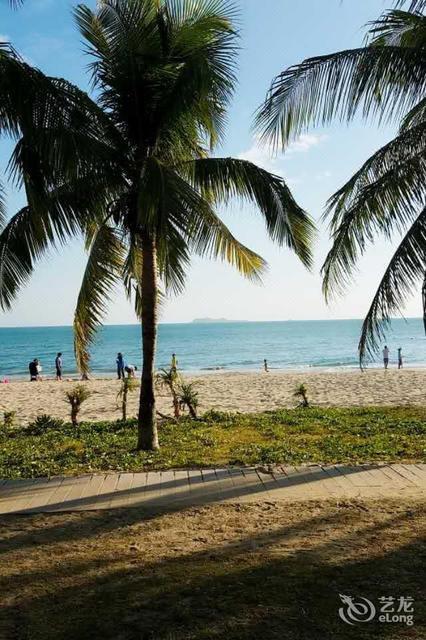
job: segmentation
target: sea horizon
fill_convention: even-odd
[[[190,374],[248,371],[261,371],[266,358],[270,371],[331,370],[344,370],[357,369],[359,365],[357,349],[361,323],[361,319],[325,320],[318,320],[185,322],[160,324],[156,364],[157,369],[169,367],[172,352],[176,353],[180,370]],[[72,327],[68,325],[0,328],[0,378],[28,378],[28,361],[38,357],[46,377],[54,377],[54,359],[57,352],[63,352],[64,376],[74,376],[78,374],[73,351]],[[91,370],[93,376],[106,377],[114,374],[116,353],[120,351],[124,354],[125,362],[137,366],[140,372],[141,360],[140,324],[107,324],[101,328],[91,350]],[[426,367],[426,344],[422,318],[393,319],[386,338],[390,351],[390,366],[396,366],[397,347],[402,347],[405,366],[419,368]],[[369,363],[370,368],[381,366],[380,349],[375,361]]]
[[[357,321],[362,322],[364,318],[324,318],[294,319],[292,318],[277,320],[225,319],[203,318],[184,321],[166,322],[159,321],[157,326],[166,325],[182,325],[205,324],[230,324],[238,323],[242,324],[251,323],[262,323],[317,322],[344,322]],[[26,325],[0,325],[0,331],[3,329],[13,329],[68,328],[72,328],[73,324],[50,324]],[[136,322],[130,323],[103,323],[102,327],[126,327],[135,326],[140,327],[142,323]],[[423,323],[423,318],[419,316],[409,316],[399,317],[390,317],[390,322],[399,321],[406,322],[412,320],[419,320]]]

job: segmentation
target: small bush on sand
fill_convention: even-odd
[[[35,420],[30,423],[25,431],[31,435],[41,435],[48,431],[53,431],[61,429],[64,425],[64,421],[60,419],[52,417],[48,414],[42,414],[37,416]]]
[[[4,411],[3,418],[3,425],[5,429],[9,429],[14,427],[16,423],[16,411]]]
[[[127,408],[128,394],[134,392],[138,387],[138,381],[134,378],[127,377],[122,380],[120,389],[117,395],[117,400],[121,400],[122,421],[125,422],[127,419]]]
[[[171,367],[170,369],[162,369],[157,373],[156,378],[157,383],[161,386],[165,387],[169,390],[172,397],[174,412],[174,417],[179,419],[180,415],[180,407],[178,393],[178,389],[181,383],[181,378],[175,367]]]
[[[306,386],[302,383],[303,384],[298,385],[295,390],[293,396],[300,399],[300,404],[299,402],[298,407],[305,408],[309,407],[309,403]]]
[[[183,410],[187,406],[191,418],[197,418],[197,408],[199,403],[198,396],[198,392],[195,387],[195,383],[186,383],[182,381],[179,385],[178,391],[179,405]]]
[[[91,393],[84,385],[78,384],[70,391],[66,392],[65,396],[70,405],[71,409],[71,421],[74,427],[78,427],[78,415],[80,411],[82,403],[90,397]]]

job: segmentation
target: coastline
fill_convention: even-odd
[[[375,361],[362,369],[357,365],[328,366],[324,365],[307,365],[280,367],[268,366],[270,375],[312,375],[335,374],[367,373],[384,371],[383,364]],[[199,369],[179,369],[179,373],[185,378],[201,378],[205,376],[223,376],[264,374],[263,368],[259,366],[255,368],[246,368],[216,367],[212,366]],[[116,380],[116,370],[109,371],[94,371],[90,373],[90,380]],[[13,374],[9,376],[0,375],[0,385],[4,383],[4,379],[12,383],[28,382],[30,377],[26,374]],[[403,371],[419,372],[426,371],[426,363],[418,363],[408,364],[404,363]],[[81,381],[79,374],[75,371],[68,374],[64,372],[64,382],[77,382]],[[46,374],[43,370],[42,375],[43,381],[48,382],[55,381],[55,375],[53,371]],[[397,364],[393,362],[389,364],[389,372],[397,370]],[[136,378],[140,380],[141,374],[141,368],[137,367]],[[156,373],[167,366],[161,366],[156,369]]]
[[[168,368],[172,353],[176,352],[180,368],[186,376],[194,376],[221,373],[250,373],[261,370],[265,357],[272,372],[298,373],[315,371],[326,372],[359,370],[357,351],[360,328],[359,320],[321,321],[205,323],[160,324],[156,363],[157,368]],[[41,361],[44,376],[52,377],[55,371],[54,364],[57,351],[62,353],[65,375],[73,378],[78,376],[74,355],[72,327],[0,329],[0,378],[27,379],[28,363],[36,357]],[[94,377],[114,377],[116,353],[122,352],[126,362],[138,365],[141,360],[140,332],[137,325],[107,325],[100,330],[91,349],[91,365]],[[396,319],[388,331],[387,342],[390,348],[391,365],[395,363],[397,356],[397,347],[402,346],[404,362],[415,368],[426,366],[426,343],[422,318],[408,320]],[[369,369],[381,369],[380,349],[376,361],[370,363]]]
[[[293,393],[296,386],[303,383],[307,386],[309,398],[313,406],[383,406],[414,405],[421,406],[426,404],[426,368],[409,368],[399,371],[394,368],[387,371],[382,369],[326,371],[312,370],[256,372],[215,371],[199,375],[182,374],[185,379],[196,383],[200,402],[200,413],[210,409],[235,412],[258,412],[297,405]],[[21,380],[13,380],[8,384],[0,384],[0,412],[15,411],[19,423],[25,424],[41,413],[68,420],[69,408],[64,398],[65,392],[77,382],[76,378],[71,381],[57,382],[49,379],[38,383]],[[121,383],[111,377],[99,377],[86,383],[92,394],[82,407],[81,420],[116,420],[121,416],[117,403],[117,395]],[[171,400],[166,391],[159,387],[157,409],[163,413],[171,413]],[[138,393],[131,393],[129,397],[129,416],[137,415]]]

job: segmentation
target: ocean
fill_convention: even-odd
[[[361,320],[332,320],[326,321],[240,322],[163,324],[159,325],[159,337],[156,364],[158,368],[168,366],[173,352],[177,354],[180,369],[187,372],[241,371],[260,370],[266,357],[270,368],[274,370],[292,370],[308,368],[343,369],[358,367],[357,347],[361,324]],[[0,377],[28,377],[28,362],[36,357],[41,361],[44,376],[54,375],[54,359],[58,350],[63,352],[64,376],[77,374],[73,350],[72,327],[35,327],[31,328],[0,328]],[[126,363],[140,366],[141,359],[140,344],[141,329],[138,325],[110,325],[101,330],[92,349],[92,371],[94,375],[105,376],[115,372],[115,358],[118,351],[123,352]],[[406,366],[417,367],[426,366],[426,341],[421,318],[395,319],[385,338],[391,353],[390,363],[392,367],[396,362],[397,348],[401,346]],[[370,366],[381,366],[379,353],[376,362]]]

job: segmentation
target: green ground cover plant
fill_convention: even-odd
[[[43,428],[35,428],[37,421],[31,426],[0,430],[0,478],[38,477],[61,474],[110,471],[134,471],[231,465],[294,464],[311,462],[332,463],[357,463],[375,461],[419,461],[424,459],[426,448],[426,407],[369,408],[325,408],[285,409],[254,414],[234,414],[211,411],[196,420],[186,418],[165,420],[160,427],[161,450],[154,452],[136,451],[137,428],[135,420],[108,422],[82,423],[75,427],[70,423],[44,419]]]

